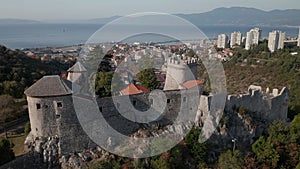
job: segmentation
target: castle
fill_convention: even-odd
[[[201,83],[195,79],[197,72],[197,64],[195,59],[188,59],[184,61],[177,58],[170,58],[168,62],[165,86],[163,91],[154,91],[150,93],[143,93],[129,96],[132,106],[122,105],[118,100],[122,100],[125,96],[121,96],[100,98],[95,98],[101,113],[111,128],[125,135],[130,136],[142,128],[155,129],[159,126],[167,126],[178,125],[182,128],[188,128],[192,126],[183,127],[184,123],[191,122],[201,127],[214,130],[221,117],[212,117],[211,102],[216,95],[205,96],[201,95],[203,87]],[[71,153],[79,152],[97,146],[88,136],[78,119],[72,95],[79,91],[82,91],[82,82],[86,82],[88,76],[87,71],[81,63],[77,62],[73,67],[68,70],[68,78],[64,79],[59,76],[45,76],[25,91],[27,97],[30,121],[31,123],[31,132],[27,138],[25,143],[37,152],[43,155],[44,161],[48,162],[52,161],[51,157],[55,156],[60,158]],[[227,96],[225,111],[229,112],[233,112],[234,107],[243,107],[248,110],[256,113],[257,118],[270,121],[280,119],[287,121],[288,96],[289,92],[285,87],[279,94],[277,89],[274,89],[272,93],[269,92],[263,93],[261,88],[256,86],[249,86],[249,94],[237,96]],[[126,118],[118,112],[119,108],[123,110],[133,118],[137,118],[137,114],[132,113],[134,108],[142,111],[146,111],[154,105],[155,110],[161,110],[160,116],[153,121],[142,123],[132,121]],[[182,121],[176,121],[177,117],[185,113],[194,119],[186,119]],[[84,99],[93,99],[92,96],[84,95]],[[84,112],[84,116],[88,116],[88,112]],[[161,98],[165,103],[161,105]],[[114,99],[118,102],[116,105]],[[48,146],[45,146],[46,141]]]

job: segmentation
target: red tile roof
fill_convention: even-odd
[[[202,81],[198,80],[189,80],[191,81],[187,81],[182,84],[183,87],[187,89],[191,89],[192,88],[203,84]]]
[[[142,86],[137,84],[132,84],[132,83],[128,85],[120,91],[121,95],[130,95],[142,93],[148,92],[150,91],[146,88]]]

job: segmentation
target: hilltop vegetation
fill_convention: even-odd
[[[209,150],[213,150],[215,148],[207,146],[207,143],[199,143],[198,141],[201,130],[194,128],[190,131],[183,141],[170,150],[160,155],[144,159],[134,160],[111,155],[108,159],[91,161],[85,164],[85,168],[94,169],[102,168],[109,169],[119,169],[123,168],[132,169],[141,169],[145,168],[158,169],[172,169],[177,168],[188,169],[192,168],[197,169],[215,168],[222,169],[232,169],[261,168],[267,169],[274,168],[300,168],[300,147],[299,143],[300,135],[300,115],[297,115],[289,126],[281,121],[275,121],[268,127],[268,134],[264,134],[251,145],[247,145],[253,148],[252,150],[246,153],[242,150],[236,149],[233,151],[232,149],[228,149],[216,155],[218,156],[218,160],[211,161],[209,157]]]
[[[236,48],[232,50],[234,54],[229,61],[224,62],[223,65],[225,70],[227,85],[227,90],[228,94],[237,94],[246,93],[248,88],[250,84],[261,86],[265,91],[268,86],[272,90],[273,88],[277,88],[280,90],[284,87],[288,87],[290,91],[289,110],[289,116],[290,118],[294,115],[300,112],[300,49],[297,47],[287,47],[283,50],[278,51],[273,53],[269,52],[267,45],[267,41],[262,41],[258,46],[253,46],[251,50],[247,50],[240,48]],[[199,76],[207,81],[208,81],[208,76],[206,72],[205,73],[205,68],[201,67],[199,70]],[[290,55],[294,52],[299,52],[295,55]],[[206,88],[209,88],[209,83],[206,83]]]
[[[44,63],[39,60],[30,58],[25,55],[22,51],[16,50],[17,51],[12,50],[0,45],[0,112],[0,134],[5,133],[5,135],[0,137],[0,165],[1,165],[15,158],[15,155],[19,155],[23,153],[24,141],[24,136],[9,138],[13,140],[18,144],[14,145],[10,141],[3,137],[8,137],[7,130],[8,124],[13,121],[17,120],[27,119],[28,113],[27,109],[25,105],[27,105],[24,94],[25,89],[41,78],[42,76],[47,75],[59,74],[67,69],[68,65],[57,62]],[[20,139],[20,142],[15,140]],[[13,146],[15,152],[13,152]]]
[[[32,84],[43,76],[46,75],[60,74],[60,73],[68,68],[67,65],[57,62],[44,63],[39,60],[30,58],[26,56],[22,51],[16,50],[16,51],[8,49],[4,46],[0,46],[0,95],[5,94],[10,95],[16,98],[21,98],[25,89],[32,85]]]

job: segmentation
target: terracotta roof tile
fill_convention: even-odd
[[[203,84],[202,81],[198,80],[189,80],[191,81],[187,81],[182,84],[183,87],[187,89],[191,89],[192,88]]]
[[[131,83],[131,84],[128,85],[120,91],[121,95],[130,95],[142,93],[147,92],[148,92],[150,91],[146,88],[140,85],[136,85]]]

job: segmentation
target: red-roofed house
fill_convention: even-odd
[[[142,86],[137,84],[132,84],[132,83],[128,85],[120,91],[120,94],[123,95],[130,95],[142,93],[148,92],[150,91],[146,88]]]
[[[192,88],[203,84],[202,81],[198,80],[190,80],[185,82],[184,82],[181,86],[186,89],[191,89]]]

